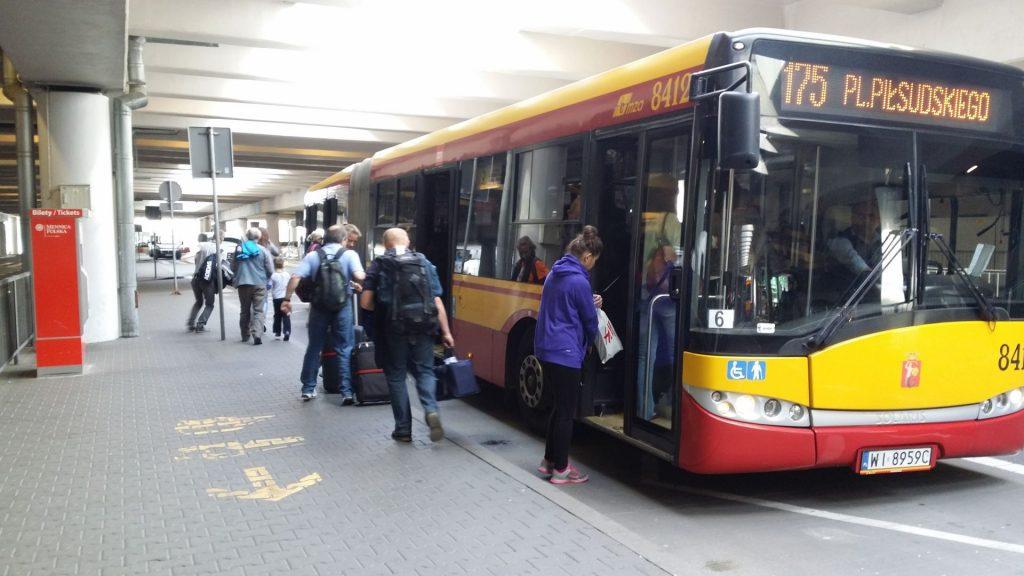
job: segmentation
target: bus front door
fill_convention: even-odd
[[[592,274],[594,289],[603,296],[605,312],[624,345],[624,351],[603,365],[596,361],[591,363],[581,405],[586,421],[620,435],[669,459],[676,451],[680,349],[676,341],[680,319],[680,304],[670,290],[683,263],[683,209],[690,126],[675,126],[670,128],[638,130],[596,138],[592,188],[596,193],[596,220],[605,248]]]
[[[633,378],[632,411],[628,429],[630,435],[673,454],[678,424],[678,410],[681,393],[680,379],[682,354],[677,340],[681,318],[678,297],[672,290],[682,276],[680,272],[685,264],[683,247],[686,179],[691,128],[687,125],[645,133],[637,229],[633,268],[637,281],[632,291],[632,315],[636,346]]]

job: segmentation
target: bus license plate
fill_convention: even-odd
[[[923,470],[928,470],[934,467],[933,452],[933,447],[913,447],[911,448],[887,449],[872,450],[866,449],[861,451],[857,473],[862,474],[892,473]]]

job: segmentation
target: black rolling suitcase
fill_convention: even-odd
[[[340,357],[333,350],[325,348],[321,353],[321,364],[324,392],[327,394],[337,394],[341,393],[341,378]]]
[[[351,361],[352,379],[353,387],[357,403],[360,405],[390,403],[390,392],[383,369],[378,366],[376,358],[376,351],[374,343],[367,339],[365,331],[358,321],[360,310],[354,296],[353,301],[356,322],[355,331],[355,345],[353,349]]]
[[[353,351],[352,363],[353,379],[353,386],[357,402],[361,405],[385,403],[390,402],[390,394],[386,378],[383,370],[377,366],[375,359],[375,348],[373,342],[363,342],[358,344]]]

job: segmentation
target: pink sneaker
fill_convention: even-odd
[[[549,481],[553,484],[559,485],[568,484],[577,484],[586,482],[589,480],[589,476],[581,472],[572,465],[570,464],[563,470],[553,470],[552,475]]]
[[[542,477],[546,479],[551,477],[553,473],[553,469],[550,463],[546,459],[542,459],[541,464],[537,467],[537,471]]]

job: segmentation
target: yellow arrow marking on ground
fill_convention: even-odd
[[[264,466],[245,469],[245,474],[254,489],[250,491],[245,490],[231,491],[225,489],[213,488],[207,489],[207,493],[211,496],[219,498],[236,498],[242,500],[266,500],[275,502],[287,497],[315,484],[319,483],[322,479],[319,473],[313,473],[301,478],[296,482],[280,488]]]
[[[262,416],[220,417],[191,420],[183,420],[178,422],[175,428],[178,433],[197,436],[214,433],[222,433],[240,430],[255,423],[273,418],[273,415],[266,415]]]
[[[244,443],[235,441],[193,446],[179,449],[179,456],[175,457],[175,461],[187,460],[196,454],[200,455],[203,460],[214,460],[247,455],[247,451],[265,452],[297,445],[304,442],[304,437],[288,437],[253,440]]]

